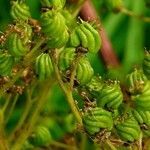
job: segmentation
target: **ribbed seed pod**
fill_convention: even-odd
[[[69,68],[75,58],[75,54],[76,56],[75,52],[75,48],[65,48],[60,52],[59,57],[59,64],[58,64],[60,69],[63,71],[64,71]]]
[[[142,130],[143,134],[143,137],[146,138],[150,138],[150,126],[148,129],[144,129]],[[148,144],[148,146],[149,146],[149,145]]]
[[[145,110],[150,111],[150,83],[148,80],[145,85],[140,94],[136,95],[137,96],[132,96],[132,99],[136,109],[143,110],[144,111]]]
[[[143,68],[144,74],[148,77],[146,78],[150,79],[150,53],[148,50],[147,52],[146,50],[145,55],[143,63]]]
[[[39,79],[41,80],[45,80],[45,79],[50,77],[52,75],[53,71],[53,67],[50,56],[47,54],[43,54],[43,53],[37,57],[36,60],[36,66],[35,64],[36,72],[37,74]]]
[[[55,9],[62,9],[64,6],[66,2],[66,0],[41,0],[41,3],[43,7],[51,7]]]
[[[11,73],[14,62],[14,58],[10,55],[6,53],[0,53],[0,75],[3,76],[10,75]]]
[[[131,117],[130,117],[126,119],[121,122],[118,123],[115,127],[117,131],[117,133],[120,137],[122,140],[132,142],[139,139],[140,137],[141,132],[140,127],[135,119]]]
[[[135,94],[140,93],[143,88],[144,85],[147,80],[146,76],[145,76],[141,70],[139,70],[135,69],[131,74],[127,75],[127,76],[126,80],[128,89],[130,93]]]
[[[32,28],[29,24],[25,23],[21,24],[23,23],[17,23],[15,26],[16,29],[20,31],[21,35],[21,39],[22,39],[24,44],[28,43],[31,39],[32,37]]]
[[[85,58],[80,59],[79,64],[78,62],[76,73],[76,77],[79,82],[79,83],[83,85],[83,84],[87,84],[91,80],[93,75],[94,75],[94,71],[90,63],[87,58],[83,57]]]
[[[64,10],[61,10],[61,13],[65,19],[66,24],[69,29],[74,29],[74,27],[76,24],[76,19],[74,19],[74,16],[73,18],[71,12],[69,12],[69,11],[65,9],[66,10],[62,9]]]
[[[97,107],[96,108],[92,108],[88,111],[84,113],[83,118],[83,122],[85,129],[89,134],[94,135],[96,133],[100,132],[101,129],[106,129],[111,130],[113,126],[113,122],[112,118],[111,113],[101,108]]]
[[[41,20],[42,32],[50,38],[55,38],[56,36],[56,38],[63,34],[66,30],[65,18],[62,16],[60,12],[56,11],[48,11],[44,13],[41,16]]]
[[[97,53],[101,46],[101,39],[99,34],[98,31],[87,22],[82,21],[82,23],[77,26],[74,30],[70,36],[70,45],[74,47],[82,46],[83,47],[88,49],[89,51],[89,52],[93,53]]]
[[[66,45],[67,42],[69,38],[69,34],[68,34],[67,30],[62,33],[64,34],[59,35],[61,36],[49,38],[47,42],[47,46],[50,48],[60,48]]]
[[[31,143],[32,144],[36,146],[45,146],[49,144],[51,140],[51,135],[49,131],[46,127],[42,126],[38,126],[35,131],[34,131],[32,135],[29,139]]]
[[[18,21],[22,20],[25,21],[29,19],[31,16],[29,8],[25,3],[16,1],[13,1],[13,4],[11,8],[11,16],[14,18],[12,19],[20,20]]]
[[[93,76],[90,82],[86,85],[88,90],[93,96],[98,97],[99,93],[100,92],[102,88],[104,83],[103,82],[100,76]]]
[[[28,51],[28,47],[27,49],[26,45],[24,45],[23,41],[20,36],[16,33],[11,33],[8,37],[7,42],[7,46],[9,53],[13,56],[17,57],[24,56]]]
[[[119,84],[116,80],[114,83],[106,83],[103,87],[101,91],[99,92],[99,96],[97,101],[97,105],[101,107],[103,107],[115,109],[119,107],[123,100],[123,95]]]
[[[145,124],[148,126],[150,126],[150,111],[144,111],[135,109],[131,111],[133,112],[132,113],[134,117],[140,125]]]

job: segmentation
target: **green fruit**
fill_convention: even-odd
[[[147,81],[142,90],[140,94],[133,96],[132,99],[136,109],[143,110],[144,111],[145,110],[150,111],[150,82],[148,81]]]
[[[41,3],[43,7],[51,7],[55,9],[62,9],[64,6],[66,2],[66,0],[41,0]]]
[[[101,107],[111,108],[113,109],[117,109],[119,107],[123,100],[123,96],[120,86],[117,82],[113,82],[115,83],[108,83],[110,84],[106,83],[103,87],[102,89],[99,93],[99,96],[97,101],[97,105]]]
[[[104,84],[100,76],[93,76],[90,82],[86,85],[88,90],[90,93],[91,94],[95,97],[98,97],[99,93],[103,87],[103,83]]]
[[[25,44],[24,46],[24,43],[20,36],[16,33],[11,33],[8,37],[7,41],[6,45],[7,43],[7,47],[10,54],[15,57],[20,57],[25,55],[29,50]]]
[[[0,75],[3,76],[11,75],[12,70],[14,62],[14,59],[10,54],[4,53],[1,52],[0,55]]]
[[[126,78],[127,84],[127,86],[130,93],[135,94],[140,93],[143,88],[144,85],[147,80],[146,76],[145,76],[141,70],[139,70],[135,69],[131,74],[127,75],[127,80]]]
[[[16,29],[20,31],[21,35],[21,37],[23,41],[24,44],[28,43],[32,38],[32,27],[26,23],[17,23],[15,26]]]
[[[28,20],[31,16],[29,9],[29,8],[25,3],[16,1],[13,1],[13,4],[11,10],[11,16],[14,17],[12,18],[17,20],[20,21],[24,21]]]
[[[53,67],[50,56],[47,54],[42,53],[42,54],[37,57],[36,60],[36,66],[35,64],[36,74],[37,74],[39,79],[41,80],[45,80],[47,78],[51,77],[51,76],[53,72]]]
[[[60,48],[65,46],[69,38],[69,34],[68,34],[67,30],[63,32],[63,34],[57,37],[53,37],[48,39],[47,44],[48,47],[52,49],[55,48]]]
[[[137,121],[139,124],[147,124],[145,125],[150,126],[150,111],[146,111],[138,110],[134,109],[132,112],[132,113],[134,117]]]
[[[65,48],[60,52],[59,57],[59,68],[63,71],[64,71],[69,68],[70,68],[70,67],[72,63],[75,58],[75,54],[76,56],[75,52],[75,48]]]
[[[139,139],[140,137],[141,131],[139,126],[137,122],[134,118],[130,117],[122,121],[117,123],[115,127],[117,131],[117,133],[121,139],[125,141],[134,142],[134,141]]]
[[[85,84],[89,83],[91,81],[93,74],[94,76],[94,71],[90,63],[87,58],[81,58],[81,59],[78,64],[77,67],[76,73],[76,77],[80,84],[84,85]]]
[[[101,129],[106,129],[111,130],[113,126],[113,122],[111,113],[101,108],[97,107],[96,108],[92,108],[86,112],[84,113],[83,118],[83,122],[85,129],[88,133],[92,135],[96,133],[100,132]]]
[[[62,16],[60,12],[56,11],[48,11],[44,13],[41,16],[41,20],[42,32],[49,38],[57,38],[64,33],[67,29],[65,22],[65,18]]]
[[[98,31],[95,31],[97,30],[88,23],[83,21],[81,22],[83,23],[78,24],[78,25],[71,34],[70,37],[70,45],[74,47],[82,46],[83,47],[89,50],[89,52],[93,53],[97,53],[101,46],[101,39],[99,35]]]
[[[143,63],[143,68],[144,74],[148,77],[146,78],[150,79],[150,52],[148,51],[146,51]]]
[[[51,139],[51,135],[49,131],[46,127],[42,126],[38,126],[32,134],[32,135],[29,139],[30,143],[34,145],[35,146],[46,146],[50,143]]]

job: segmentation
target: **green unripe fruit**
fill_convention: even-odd
[[[143,68],[144,74],[148,77],[146,78],[150,79],[150,52],[148,51],[146,51],[143,63]]]
[[[10,75],[13,67],[14,62],[14,58],[10,55],[6,53],[2,53],[1,51],[0,56],[0,74],[1,76],[5,76]]]
[[[104,84],[100,76],[93,76],[90,82],[86,85],[88,90],[90,93],[91,94],[95,97],[98,97],[99,93],[103,87],[103,83]]]
[[[33,144],[35,146],[45,146],[49,144],[51,140],[51,135],[49,131],[46,127],[42,126],[38,126],[35,131],[34,131],[32,135],[29,139],[32,145]]]
[[[76,56],[75,52],[75,48],[65,48],[60,52],[59,57],[59,68],[63,71],[67,70],[69,67],[70,69],[70,67],[72,63],[75,58],[75,54]]]
[[[140,94],[133,96],[132,99],[136,109],[143,110],[144,111],[145,110],[150,111],[150,82],[148,81],[147,81],[142,90]]]
[[[60,12],[56,11],[48,11],[44,13],[41,16],[41,20],[42,32],[49,38],[57,38],[65,32],[67,28],[65,23],[65,19],[61,14]]]
[[[94,75],[94,71],[90,63],[87,58],[84,57],[83,59],[82,57],[77,66],[76,75],[77,80],[78,80],[81,85],[87,84],[91,80],[93,75]]]
[[[11,33],[8,37],[7,41],[6,45],[7,43],[7,47],[10,54],[15,57],[20,57],[25,55],[29,50],[24,43],[20,36],[16,33]]]
[[[97,105],[101,107],[111,108],[113,109],[117,109],[119,107],[123,100],[123,96],[120,86],[118,82],[113,82],[115,83],[106,83],[103,87],[102,89],[99,93],[98,99],[97,101]]]
[[[25,3],[16,1],[13,1],[13,4],[11,10],[11,16],[14,17],[12,18],[17,20],[20,21],[27,21],[31,16],[29,9],[29,8]]]
[[[31,39],[32,37],[32,27],[26,23],[17,23],[15,26],[16,29],[20,31],[21,36],[21,40],[22,39],[24,44],[28,43]]]
[[[81,46],[89,50],[89,52],[93,53],[97,53],[99,50],[101,46],[101,39],[99,34],[98,31],[87,22],[82,21],[82,23],[77,26],[74,30],[70,36],[70,45],[74,47],[76,47]]]
[[[64,34],[62,34],[57,37],[53,37],[48,39],[47,44],[48,47],[53,49],[54,48],[60,48],[65,46],[68,41],[69,37],[69,35],[66,29],[63,33]]]
[[[43,7],[51,7],[55,9],[61,9],[65,6],[66,0],[41,0],[41,3]]]
[[[86,112],[84,113],[83,118],[83,122],[85,129],[89,134],[94,135],[96,133],[100,132],[101,129],[106,129],[111,130],[113,126],[113,122],[111,113],[101,108],[97,107],[96,108],[92,108]]]
[[[130,93],[135,94],[140,93],[143,88],[144,85],[147,80],[146,76],[145,76],[141,70],[139,70],[135,69],[131,74],[127,75],[126,82],[127,80],[127,86]]]
[[[53,72],[53,67],[50,56],[47,54],[43,54],[43,53],[37,57],[36,60],[36,66],[35,64],[36,74],[37,74],[39,79],[42,80],[44,80],[50,77],[51,77],[51,76]]]
[[[65,19],[66,24],[69,29],[74,29],[74,28],[76,25],[76,19],[73,18],[71,13],[67,10],[65,9],[66,10],[61,10],[61,13]]]
[[[138,123],[142,125],[143,124],[147,124],[145,125],[150,126],[150,111],[146,111],[138,110],[134,109],[132,112],[133,115],[135,119],[136,119]]]
[[[134,118],[128,117],[130,118],[127,118],[124,120],[120,122],[118,122],[118,123],[115,127],[117,131],[117,133],[122,140],[130,142],[134,142],[134,141],[139,139],[140,137],[141,131],[139,126],[137,122]]]

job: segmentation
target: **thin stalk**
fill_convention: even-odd
[[[4,127],[4,117],[2,109],[0,112],[0,150],[9,150],[8,145],[8,143],[5,136]]]
[[[55,145],[53,146],[59,147],[64,149],[68,149],[71,150],[69,149],[73,150],[77,150],[77,148],[73,146],[64,144],[65,143],[61,143],[56,141],[51,141],[50,145]]]
[[[26,104],[25,105],[23,114],[20,119],[15,128],[12,132],[10,136],[9,137],[9,141],[10,141],[15,137],[15,133],[17,133],[17,130],[18,132],[24,123],[31,109],[33,103],[31,99],[31,95],[29,95],[29,90],[28,92],[28,96],[26,97],[28,97],[26,101]]]
[[[11,94],[7,95],[7,97],[5,101],[6,101],[2,109],[3,114],[6,110],[10,102],[11,95],[9,95]]]
[[[39,116],[39,114],[41,111],[41,110],[47,99],[48,93],[49,95],[49,90],[52,84],[53,83],[49,84],[45,84],[45,82],[43,86],[41,89],[41,95],[37,97],[38,101],[37,100],[37,104],[35,108],[35,109],[31,115],[31,116],[28,121],[26,125],[22,131],[21,129],[21,134],[15,139],[14,139],[15,141],[13,147],[12,145],[12,150],[20,150],[22,145],[29,136],[33,130],[35,124]]]
[[[74,15],[74,18],[77,17],[77,16],[79,13],[85,1],[86,0],[78,0],[78,1],[75,6],[75,9],[73,10],[75,10],[72,14],[73,17]]]
[[[117,149],[108,139],[106,142],[110,148],[112,150],[117,150]]]
[[[74,81],[76,74],[76,70],[79,62],[82,57],[82,55],[80,54],[76,56],[75,61],[74,59],[71,69],[72,67],[71,71],[70,82],[71,91],[72,89],[73,91]]]
[[[58,64],[57,60],[58,62],[57,57],[58,57],[57,50],[54,50],[54,54],[53,52],[52,56],[53,54],[52,59],[53,65],[56,76],[57,79],[59,84],[63,91],[66,96],[68,102],[74,115],[79,123],[82,125],[82,118],[78,110],[72,95],[72,90],[70,88],[66,87],[63,81],[62,81],[60,73],[57,65]]]
[[[121,12],[125,14],[126,15],[137,18],[138,19],[145,22],[150,23],[150,17],[142,16],[144,15],[139,15],[130,10],[129,10],[126,8],[121,8],[120,11]]]
[[[19,96],[18,93],[15,97],[11,106],[9,109],[9,111],[5,117],[5,123],[6,125],[8,121],[10,117],[10,116],[12,113],[14,109]]]

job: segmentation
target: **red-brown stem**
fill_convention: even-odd
[[[103,27],[101,26],[101,27],[99,31],[100,36],[101,34],[102,42],[102,47],[100,52],[100,56],[101,56],[104,62],[107,67],[118,67],[119,65],[119,61],[114,51],[113,50],[112,45],[106,34],[106,33]],[[86,0],[82,8],[81,7],[80,15],[83,20],[88,21],[97,21],[97,23],[101,25],[101,21],[100,20],[92,3],[90,0]]]

